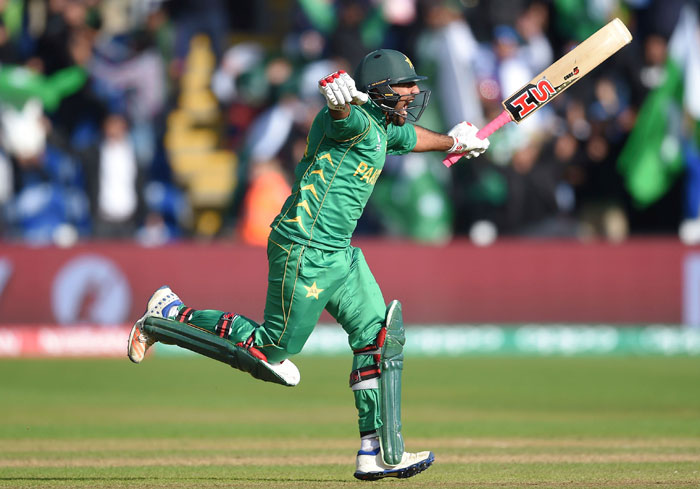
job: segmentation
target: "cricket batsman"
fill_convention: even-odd
[[[430,91],[420,89],[416,83],[427,78],[417,74],[410,59],[399,51],[380,49],[365,55],[353,77],[341,70],[320,80],[317,86],[328,104],[317,115],[309,132],[306,152],[296,168],[293,191],[272,223],[268,244],[268,285],[263,324],[259,324],[239,314],[217,310],[197,310],[184,304],[168,286],[161,287],[151,296],[144,316],[134,324],[128,342],[128,356],[134,363],[141,363],[148,348],[158,341],[178,345],[229,364],[260,379],[291,386],[300,382],[299,371],[289,358],[301,351],[325,308],[346,331],[354,356],[349,380],[358,413],[361,444],[356,459],[355,478],[372,481],[388,477],[408,478],[422,472],[434,462],[433,452],[406,453],[401,432],[401,380],[405,339],[400,301],[393,300],[387,306],[361,250],[350,245],[352,234],[383,168],[387,154],[433,151],[464,154],[466,158],[476,157],[487,149],[490,141],[476,138],[477,128],[464,121],[444,135],[407,122],[417,122],[428,102]]]

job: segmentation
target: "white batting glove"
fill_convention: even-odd
[[[344,110],[346,105],[352,103],[359,105],[366,103],[369,99],[369,95],[356,89],[355,81],[343,70],[341,70],[325,77],[319,81],[319,90],[326,100],[328,107],[332,110]]]
[[[483,153],[489,147],[490,142],[487,138],[483,140],[477,137],[478,128],[470,123],[466,122],[461,122],[452,128],[447,134],[455,140],[452,146],[447,153],[456,153],[460,154],[465,153],[464,157],[468,159],[477,157]]]

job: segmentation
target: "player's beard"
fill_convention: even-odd
[[[403,126],[406,122],[406,120],[407,114],[402,115],[396,112],[389,114],[387,114],[387,119],[388,123],[390,123],[396,126]]]

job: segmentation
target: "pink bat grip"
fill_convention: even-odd
[[[504,109],[498,116],[477,132],[477,137],[481,139],[485,139],[499,129],[512,120],[509,113]],[[454,153],[449,155],[443,160],[443,164],[448,167],[449,167],[458,161],[464,154],[460,154]]]

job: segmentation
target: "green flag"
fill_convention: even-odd
[[[384,171],[375,187],[372,197],[372,205],[390,234],[409,238],[418,242],[438,244],[448,241],[452,236],[453,208],[447,197],[443,183],[436,173],[445,169],[439,163],[439,157],[434,154],[422,153],[411,153],[402,157],[401,168],[395,172]]]
[[[664,82],[650,93],[642,104],[636,123],[620,155],[618,162],[618,169],[623,175],[626,188],[639,208],[646,208],[662,197],[672,185],[683,169],[681,136],[683,83],[683,71],[676,61],[669,57],[666,68],[666,76]]]
[[[83,86],[88,78],[84,69],[77,65],[62,69],[49,77],[21,66],[11,65],[2,65],[0,69],[0,100],[17,108],[23,107],[27,100],[34,98],[40,99],[44,108],[47,112],[52,112],[58,108],[62,99],[75,92]]]

